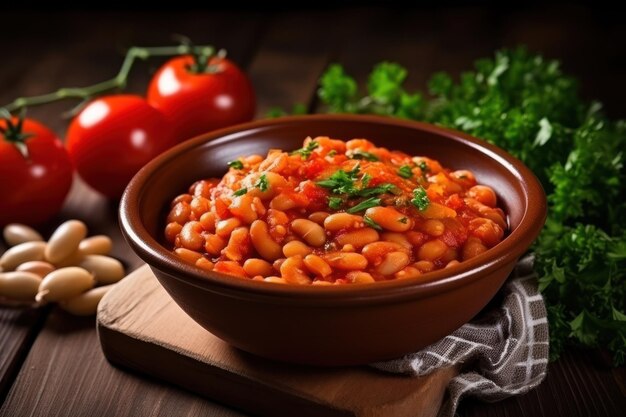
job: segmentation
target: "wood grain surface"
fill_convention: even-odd
[[[319,368],[279,363],[257,357],[235,349],[208,332],[186,315],[175,303],[158,282],[146,264],[128,276],[104,297],[98,308],[97,327],[105,356],[113,363],[157,377],[219,401],[242,408],[255,414],[270,416],[349,416],[360,417],[413,416],[436,417],[448,382],[457,373],[454,368],[441,369],[428,376],[419,378],[388,374],[366,367]]]
[[[20,95],[45,93],[61,86],[81,86],[114,76],[119,67],[123,50],[132,45],[161,45],[170,43],[172,33],[186,34],[199,43],[210,43],[227,48],[231,57],[247,69],[258,93],[259,118],[274,105],[289,107],[296,101],[317,109],[314,93],[318,76],[328,62],[341,62],[360,80],[364,80],[372,64],[390,58],[408,66],[408,84],[423,90],[432,71],[445,70],[456,74],[470,67],[475,58],[490,54],[495,47],[525,44],[532,50],[563,61],[563,69],[579,79],[583,96],[604,102],[608,113],[614,117],[626,117],[626,97],[622,88],[626,58],[626,24],[618,11],[560,4],[553,6],[530,6],[517,10],[488,10],[482,7],[433,7],[413,11],[376,8],[317,10],[273,13],[261,12],[241,13],[225,11],[153,12],[42,13],[3,12],[0,28],[5,56],[0,69],[0,101],[4,103]],[[78,319],[55,309],[22,310],[0,307],[0,416],[141,416],[146,415],[233,416],[242,414],[179,389],[121,371],[108,365],[99,348],[93,319]],[[470,399],[462,401],[460,416],[621,416],[626,408],[626,378],[624,369],[610,369],[597,353],[570,350],[557,362],[550,365],[547,380],[535,391],[491,405]],[[108,202],[77,180],[61,215],[41,228],[46,235],[63,219],[77,217],[86,221],[92,232],[111,233],[115,241],[115,253],[131,270],[141,264],[122,239],[117,228],[117,202]],[[32,109],[28,112],[63,135],[66,124],[58,115],[71,106],[69,102]],[[159,62],[141,63],[129,81],[130,91],[141,94]]]

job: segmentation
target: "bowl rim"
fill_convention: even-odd
[[[426,123],[382,116],[338,114],[319,115],[288,116],[249,122],[206,133],[181,143],[159,155],[141,169],[130,181],[120,201],[119,217],[122,234],[141,259],[151,266],[175,278],[202,289],[229,293],[233,296],[251,295],[299,300],[303,299],[337,301],[389,300],[409,297],[413,299],[433,295],[466,285],[513,262],[524,253],[541,231],[547,214],[546,196],[542,187],[535,175],[519,160],[498,147],[487,142],[458,131]],[[145,193],[144,186],[163,166],[181,154],[210,142],[209,146],[216,146],[238,139],[232,135],[280,125],[296,124],[309,121],[338,121],[380,124],[414,129],[446,137],[478,151],[493,159],[518,179],[523,190],[524,212],[518,227],[501,242],[484,253],[453,267],[430,272],[415,278],[393,280],[371,284],[355,284],[335,286],[304,286],[279,284],[240,279],[221,273],[203,270],[180,260],[149,233],[138,214],[140,202]]]

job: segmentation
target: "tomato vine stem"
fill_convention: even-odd
[[[197,56],[209,57],[215,54],[215,47],[207,45],[198,45],[183,44],[176,46],[152,47],[131,47],[127,52],[118,74],[114,78],[85,87],[64,87],[50,93],[41,95],[25,97],[20,97],[0,108],[12,113],[21,109],[50,103],[67,99],[82,99],[83,102],[99,94],[116,89],[124,89],[127,84],[128,77],[133,66],[137,59],[144,60],[154,57],[166,57],[190,54]],[[222,54],[221,50],[218,54]]]

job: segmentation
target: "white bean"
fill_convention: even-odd
[[[9,298],[17,300],[33,300],[38,291],[39,286],[42,280],[39,276],[30,272],[20,271],[0,273],[0,294]]]
[[[41,281],[36,298],[38,302],[42,300],[51,301],[57,301],[74,297],[93,287],[95,283],[94,278],[87,270],[77,267],[65,267],[57,270],[49,274]]]
[[[361,284],[374,283],[375,281],[371,274],[361,271],[351,271],[346,274],[346,278],[351,282],[357,284]]]
[[[322,246],[326,241],[326,237],[325,232],[323,227],[316,223],[310,220],[306,219],[296,219],[291,222],[291,226],[292,230],[306,241],[310,245],[316,247]]]
[[[30,261],[22,264],[17,267],[15,271],[31,272],[43,278],[49,273],[54,271],[55,267],[51,264],[47,262],[43,261]]]
[[[78,265],[81,267],[92,273],[98,284],[111,284],[117,282],[123,278],[125,274],[123,265],[116,259],[107,256],[99,255],[87,255],[83,261]]]
[[[6,271],[14,270],[16,267],[25,262],[39,260],[43,259],[46,246],[46,242],[35,241],[20,244],[9,249],[0,258],[0,266]]]
[[[329,253],[324,256],[324,259],[331,267],[343,270],[361,270],[366,268],[368,264],[368,261],[363,255],[355,253],[339,252]]]
[[[59,261],[54,263],[55,268],[61,268],[71,266],[76,266],[80,264],[83,260],[85,256],[81,251],[77,249],[72,253],[68,256]]]
[[[302,285],[311,283],[311,278],[303,271],[304,264],[301,256],[294,256],[288,258],[282,263],[280,267],[281,277],[288,283],[293,284],[297,284]]]
[[[386,254],[383,260],[376,268],[377,272],[382,275],[388,276],[392,275],[406,267],[410,261],[409,256],[404,252],[397,251]]]
[[[89,290],[75,297],[66,300],[62,300],[59,304],[64,310],[72,314],[80,316],[88,316],[96,313],[98,304],[103,297],[114,285],[106,285]]]
[[[253,245],[262,258],[269,261],[273,261],[281,257],[282,253],[282,247],[272,239],[267,223],[262,220],[256,220],[251,224],[250,231],[250,237]]]
[[[324,228],[329,231],[334,232],[343,229],[356,228],[363,227],[363,217],[347,213],[334,213],[325,218],[324,223]]]
[[[5,226],[3,233],[4,238],[6,242],[9,246],[13,246],[32,241],[43,241],[42,237],[37,231],[30,227],[22,224],[13,223]]]
[[[384,229],[394,232],[404,232],[412,228],[412,220],[402,213],[391,207],[383,207],[379,206],[377,207],[372,207],[367,209],[365,213],[367,217],[368,217]]]
[[[304,257],[312,252],[314,250],[302,242],[297,240],[293,240],[287,243],[282,247],[283,254],[286,258],[293,256],[299,255]]]
[[[45,259],[54,264],[59,262],[66,258],[77,250],[81,241],[86,237],[87,232],[87,228],[85,224],[78,220],[70,220],[61,224],[55,231],[50,238],[45,253]]]
[[[112,242],[111,238],[105,235],[97,235],[82,240],[79,245],[79,249],[82,254],[87,255],[107,255],[111,251],[112,247]]]

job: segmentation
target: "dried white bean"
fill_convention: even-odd
[[[68,256],[59,261],[54,263],[55,268],[61,268],[71,266],[76,266],[80,264],[83,260],[85,256],[81,251],[77,249],[72,253]]]
[[[18,245],[22,243],[33,241],[43,241],[42,237],[37,231],[30,227],[22,224],[13,223],[5,226],[3,233],[4,239],[9,246],[13,246]]]
[[[106,255],[111,252],[112,246],[112,242],[111,238],[105,235],[96,235],[82,240],[79,245],[79,249],[82,254],[87,255]]]
[[[45,253],[45,259],[54,264],[59,262],[66,258],[77,250],[81,241],[86,237],[87,232],[87,228],[85,224],[78,220],[70,220],[61,224],[55,231],[50,238]]]
[[[65,267],[57,270],[47,275],[41,282],[36,298],[37,301],[45,300],[48,301],[57,301],[74,297],[92,288],[95,284],[94,277],[85,269],[77,267]]]
[[[5,271],[9,271],[13,270],[21,264],[25,262],[43,259],[46,246],[46,242],[35,241],[20,244],[9,249],[0,258],[0,265]]]
[[[51,264],[47,262],[43,261],[30,261],[22,264],[17,267],[16,270],[17,271],[31,272],[43,278],[44,277],[51,272],[55,271],[55,267]]]
[[[107,256],[99,255],[87,255],[83,261],[78,265],[81,267],[92,273],[98,284],[111,284],[117,282],[123,278],[125,274],[123,265],[116,259]]]
[[[42,280],[39,276],[30,272],[20,271],[0,273],[0,295],[17,300],[33,300],[38,291],[39,286]]]
[[[106,285],[89,290],[84,293],[72,298],[66,300],[62,300],[59,304],[64,310],[72,314],[80,316],[86,316],[96,314],[98,304],[103,297],[114,285]]]

